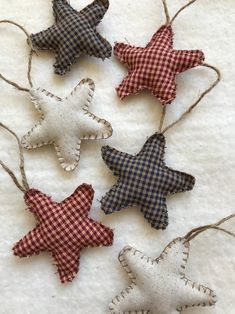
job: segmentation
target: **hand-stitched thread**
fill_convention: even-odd
[[[52,144],[55,148],[59,162],[65,171],[73,171],[78,165],[80,158],[80,146],[82,140],[97,140],[110,138],[113,132],[111,124],[105,120],[96,116],[89,111],[89,107],[94,93],[95,85],[91,79],[83,79],[67,98],[61,99],[42,89],[30,89],[31,98],[36,108],[41,113],[41,118],[38,124],[22,138],[22,145],[27,149],[34,149],[46,145]]]
[[[93,56],[103,59],[111,57],[112,51],[112,47],[109,42],[105,39],[96,31],[96,27],[101,21],[109,7],[109,0],[96,0],[79,12],[71,7],[67,0],[53,0],[53,9],[55,20],[55,24],[46,30],[30,36],[34,48],[39,49],[54,50],[56,53],[56,62],[54,66],[56,74],[63,75],[69,71],[72,65],[76,62],[77,58],[83,54],[87,54]]]
[[[145,217],[152,227],[159,229],[165,229],[168,224],[168,218],[166,200],[166,196],[171,194],[188,191],[193,189],[195,182],[194,177],[185,173],[173,170],[167,167],[164,162],[165,146],[165,138],[163,134],[156,133],[148,139],[140,152],[135,156],[121,152],[107,146],[102,148],[102,156],[106,164],[118,179],[117,183],[110,190],[101,200],[101,208],[107,215],[130,206],[139,206]]]
[[[0,122],[0,126],[10,132],[17,140],[20,152],[20,167],[22,178],[22,184],[16,177],[12,171],[0,160],[0,164],[3,168],[10,176],[18,188],[24,193],[24,197],[28,210],[34,214],[37,221],[37,226],[22,239],[14,245],[13,251],[16,256],[22,257],[26,257],[38,254],[42,251],[49,251],[52,255],[55,261],[57,267],[61,282],[64,283],[72,281],[78,272],[79,266],[80,253],[82,249],[88,247],[107,246],[111,246],[113,242],[113,231],[109,228],[95,221],[88,217],[91,207],[94,195],[94,191],[90,185],[86,184],[79,186],[71,196],[59,203],[55,201],[49,196],[35,189],[29,187],[25,173],[24,166],[24,158],[20,141],[16,134]]]
[[[186,277],[185,272],[188,260],[190,249],[190,241],[203,232],[209,229],[214,229],[222,231],[231,236],[235,237],[234,233],[219,227],[223,223],[235,217],[234,214],[213,225],[208,225],[194,229],[188,233],[185,237],[175,239],[169,244],[158,258],[150,258],[139,251],[129,246],[125,247],[120,253],[119,260],[122,266],[127,273],[131,281],[131,285],[122,291],[121,294],[114,298],[109,307],[110,314],[139,313],[164,314],[175,314],[180,313],[189,307],[202,306],[213,306],[216,302],[216,295],[214,291],[205,286],[190,280]]]

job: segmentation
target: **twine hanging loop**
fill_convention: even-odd
[[[15,132],[14,132],[8,127],[2,123],[0,121],[0,127],[4,129],[12,135],[13,135],[16,140],[18,145],[19,151],[20,162],[19,167],[21,175],[22,183],[20,183],[16,176],[13,172],[4,162],[0,160],[0,165],[4,170],[11,178],[19,190],[20,190],[25,193],[26,192],[29,190],[29,186],[26,175],[25,171],[24,160],[23,149],[19,138],[16,134]]]
[[[13,21],[9,20],[0,20],[0,24],[11,24],[17,27],[18,28],[26,35],[27,39],[30,49],[28,62],[27,77],[30,87],[31,89],[33,86],[33,84],[31,75],[32,67],[32,63],[33,55],[37,53],[36,52],[33,47],[30,35],[26,29],[24,27],[17,23]],[[26,88],[21,86],[17,83],[7,78],[3,75],[0,72],[0,78],[10,85],[18,89],[19,91],[30,92],[29,88]]]

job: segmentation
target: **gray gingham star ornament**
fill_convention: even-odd
[[[185,275],[185,271],[188,259],[190,246],[189,242],[183,238],[178,238],[169,244],[159,257],[153,259],[143,254],[139,251],[131,247],[127,247],[122,250],[119,256],[120,263],[127,273],[131,281],[131,285],[122,291],[120,295],[113,299],[109,307],[110,314],[130,314],[134,313],[169,314],[178,314],[188,307],[203,306],[213,306],[216,302],[216,296],[214,292],[207,287],[187,279]]]
[[[65,171],[72,171],[77,167],[80,157],[80,147],[82,140],[96,140],[109,138],[112,134],[113,130],[109,122],[96,116],[89,111],[89,107],[94,93],[95,85],[91,79],[83,79],[76,87],[65,99],[62,99],[41,88],[30,90],[31,98],[36,108],[39,112],[41,116],[40,121],[23,137],[22,142],[23,147],[27,149],[33,149],[47,145],[52,144],[55,148],[59,162]]]
[[[36,34],[31,34],[31,40],[33,47],[37,49],[52,50],[56,52],[56,61],[54,65],[55,73],[62,76],[68,72],[79,56],[85,54],[103,59],[111,57],[112,51],[112,47],[109,42],[105,39],[97,32],[96,27],[101,21],[109,7],[109,0],[96,0],[82,10],[78,11],[74,10],[67,0],[53,0],[53,9],[55,20],[55,24],[47,29]]]
[[[159,229],[165,229],[168,224],[168,217],[166,201],[166,196],[172,194],[188,191],[193,189],[195,182],[195,178],[188,174],[170,169],[166,166],[164,161],[165,147],[165,138],[163,134],[156,133],[148,139],[140,152],[136,156],[121,152],[107,146],[102,148],[102,156],[106,164],[118,179],[117,183],[110,190],[101,200],[101,209],[107,214],[119,211],[124,208],[131,206],[138,206],[152,227]]]

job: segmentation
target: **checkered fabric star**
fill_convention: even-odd
[[[129,69],[128,75],[117,89],[117,93],[122,100],[127,96],[138,93],[139,91],[147,89],[151,91],[155,97],[157,97],[161,104],[164,105],[171,103],[176,97],[176,75],[182,72],[202,64],[204,60],[204,55],[202,51],[198,50],[173,50],[173,32],[171,26],[162,26],[154,35],[151,40],[145,48],[136,47],[121,43],[117,43],[114,49],[114,53],[120,61],[126,64]]]
[[[82,140],[96,140],[109,138],[113,132],[112,127],[109,122],[96,116],[88,110],[95,90],[95,83],[90,79],[84,79],[77,85],[70,95],[63,99],[60,98],[41,88],[35,89],[33,88],[30,90],[31,98],[36,108],[39,112],[41,116],[40,120],[22,139],[22,144],[25,149],[35,149],[47,145],[53,145],[56,151],[59,162],[65,171],[73,171],[78,165],[80,158],[80,148]]]
[[[59,275],[62,283],[69,282],[73,280],[78,272],[79,268],[80,251],[84,248],[88,247],[107,246],[111,246],[113,242],[113,231],[107,227],[89,218],[88,215],[93,200],[94,192],[90,185],[83,184],[69,197],[60,203],[55,202],[48,196],[35,189],[28,190],[25,194],[25,201],[28,208],[35,216],[38,222],[37,226],[15,245],[13,249],[15,255],[21,257],[26,257],[38,254],[42,251],[47,251],[51,252],[57,266]]]
[[[96,31],[96,27],[101,21],[109,6],[109,0],[96,0],[79,12],[71,7],[67,0],[53,0],[53,10],[56,23],[51,27],[39,33],[31,35],[31,40],[34,47],[38,49],[54,50],[56,53],[55,73],[59,75],[63,75],[67,73],[80,55],[85,54],[103,59],[111,57],[112,52],[112,48],[108,41],[107,41]]]
[[[216,295],[214,291],[207,287],[191,280],[186,277],[185,272],[188,260],[190,245],[186,239],[182,238],[178,238],[170,243],[158,258],[151,258],[143,254],[139,251],[131,247],[127,247],[122,250],[119,256],[120,263],[127,273],[131,281],[131,285],[122,291],[120,295],[113,299],[109,307],[110,314],[144,313],[159,314],[178,314],[189,307],[204,306],[213,306],[216,302]]]
[[[118,179],[117,182],[101,201],[101,209],[107,214],[113,213],[129,206],[140,206],[141,211],[153,228],[160,229],[165,229],[168,224],[168,216],[166,202],[166,195],[188,191],[193,189],[196,180],[191,175],[170,169],[164,164],[165,144],[165,139],[163,135],[157,133],[148,139],[141,151],[135,156],[120,152],[107,146],[102,148],[102,157],[107,165]]]

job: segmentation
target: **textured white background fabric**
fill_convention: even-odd
[[[156,131],[160,114],[160,106],[154,97],[147,93],[129,98],[123,103],[118,100],[114,88],[122,79],[126,69],[113,58],[104,62],[94,58],[85,57],[80,60],[69,75],[63,78],[54,76],[52,65],[54,58],[51,53],[42,53],[34,60],[33,69],[34,84],[50,91],[61,97],[66,96],[83,77],[91,77],[97,85],[91,111],[111,122],[114,128],[114,137],[104,142],[87,142],[82,145],[80,169],[71,175],[64,173],[57,161],[53,148],[44,148],[26,153],[26,168],[30,185],[51,195],[57,201],[64,199],[80,184],[84,182],[93,184],[96,194],[91,216],[116,229],[114,247],[83,250],[79,274],[72,284],[62,286],[59,282],[51,258],[48,254],[20,260],[12,255],[11,249],[14,243],[35,225],[33,215],[24,210],[23,196],[4,173],[0,171],[0,292],[0,314],[92,314],[105,314],[110,300],[128,284],[128,280],[117,259],[118,252],[127,244],[134,246],[151,256],[157,256],[173,238],[184,234],[193,227],[213,222],[235,211],[235,195],[234,191],[235,177],[235,126],[235,86],[234,82],[235,48],[234,37],[235,5],[234,0],[219,1],[201,0],[178,18],[174,26],[175,34],[175,47],[179,49],[203,49],[206,55],[206,61],[219,67],[222,72],[222,81],[218,88],[207,97],[188,119],[167,133],[167,144],[166,161],[169,166],[195,175],[197,181],[194,191],[168,198],[170,222],[168,229],[164,232],[152,230],[138,210],[130,208],[106,218],[99,209],[99,200],[114,182],[114,178],[101,159],[100,150],[102,144],[109,144],[119,149],[133,154],[139,151],[146,139]],[[233,314],[235,307],[234,289],[235,285],[235,240],[225,235],[210,231],[193,242],[187,272],[188,277],[209,286],[218,293],[218,302],[215,308],[188,309],[184,314]],[[160,0],[111,0],[110,8],[98,30],[112,42],[126,40],[136,45],[145,45],[152,35],[164,21],[163,9]],[[27,94],[18,91],[0,81],[0,120],[10,126],[22,137],[37,121],[38,115]],[[0,25],[1,52],[0,70],[17,82],[27,86],[26,76],[27,50],[23,34],[11,26]],[[15,1],[11,0],[0,0],[0,18],[12,19],[22,24],[31,32],[37,32],[53,23],[51,2],[47,0],[34,1],[30,0]],[[202,68],[198,68],[178,76],[178,98],[168,109],[167,123],[174,120],[214,78],[214,73]],[[16,142],[2,130],[0,135],[1,159],[5,160],[19,175]],[[169,1],[171,14],[186,1]],[[70,1],[77,10],[88,4],[88,0]],[[235,221],[227,224],[232,230]]]

